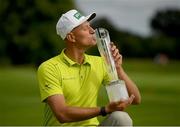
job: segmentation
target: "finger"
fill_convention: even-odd
[[[118,55],[113,59],[116,61],[123,59],[122,58],[122,56],[120,54]]]
[[[116,47],[113,43],[113,45],[111,45],[111,51],[113,51],[117,48]]]
[[[114,102],[112,103],[111,101],[111,105],[116,106],[116,107],[122,103],[124,102],[121,100],[119,101]]]
[[[115,101],[117,102],[110,102],[110,105],[114,106],[119,105],[119,101]]]
[[[136,98],[135,97],[133,94],[129,97],[132,99]]]
[[[122,111],[126,108],[123,106],[118,106],[117,109],[118,111]]]
[[[129,100],[129,104],[131,104],[133,101],[135,97],[133,94],[132,94],[128,100]]]
[[[114,44],[114,42],[110,42],[110,45],[113,46]]]
[[[114,47],[114,45],[116,49],[117,48],[115,44],[113,43],[115,42],[111,42],[110,44],[110,48]],[[119,50],[118,48],[119,52],[121,51]],[[114,48],[113,49],[114,51]]]
[[[123,110],[128,106],[125,102],[123,103],[121,103],[118,107],[117,105],[117,109],[122,110]]]
[[[120,105],[126,102],[128,100],[120,99],[122,100],[118,101],[118,105]]]
[[[125,100],[123,104],[126,104],[127,106],[131,104],[134,99],[134,97],[136,96],[132,95],[126,100]]]
[[[114,57],[118,55],[119,55],[119,50],[117,48],[113,51],[113,55]]]
[[[116,66],[116,67],[120,67],[118,66],[122,65],[122,56],[117,57],[119,58],[114,59]]]

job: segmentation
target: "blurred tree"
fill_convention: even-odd
[[[146,57],[150,57],[152,58],[156,56],[157,54],[162,53],[172,58],[178,58],[177,51],[178,53],[178,48],[177,44],[179,44],[176,38],[168,37],[167,35],[159,34],[154,34],[154,35],[150,37],[144,38],[128,32],[124,31],[122,31],[113,26],[110,21],[109,21],[105,18],[101,18],[96,20],[91,25],[95,28],[99,27],[103,27],[107,29],[108,30],[112,41],[117,45],[120,50],[121,54],[126,57],[139,57],[143,58]],[[94,54],[98,52],[97,50],[90,50],[92,54],[92,51]]]
[[[120,50],[121,54],[125,55],[123,56],[134,57],[141,56],[142,52],[144,51],[143,46],[143,44],[141,43],[143,40],[144,39],[140,37],[133,34],[129,33],[128,32],[119,30],[112,25],[110,21],[109,21],[105,18],[101,18],[97,20],[95,20],[92,24],[92,25],[94,28],[101,27],[106,28],[109,32],[111,40],[112,41],[117,45]]]
[[[158,48],[160,52],[163,48],[163,52],[165,52],[169,55],[174,58],[180,58],[180,51],[179,53],[180,47],[180,9],[178,9],[172,8],[174,9],[170,9],[160,10],[156,13],[152,19],[151,23],[150,24],[153,30],[154,30],[156,34],[154,35],[155,39],[154,39],[158,44],[155,45],[159,45]],[[157,46],[156,48],[154,47],[153,49],[157,49]],[[156,41],[159,40],[158,42]],[[166,48],[166,52],[165,50]]]
[[[169,9],[167,10],[159,10],[152,19],[151,23],[151,27],[157,32],[160,32],[166,35],[179,38],[180,36],[180,9]]]
[[[59,36],[56,35],[56,31],[55,29],[56,23],[61,14],[74,7],[72,0],[0,0],[0,57],[5,58],[9,58],[12,64],[26,64],[33,63],[38,64],[56,54],[57,54],[59,49],[63,48],[64,43],[63,43]],[[1,59],[0,62],[1,62],[5,59]]]

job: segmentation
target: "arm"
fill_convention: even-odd
[[[135,97],[132,103],[133,104],[139,104],[141,101],[141,97],[138,89],[136,85],[129,77],[123,69],[122,64],[122,56],[120,53],[119,55],[119,51],[113,43],[111,46],[111,48],[112,54],[114,58],[115,62],[118,75],[119,79],[120,79],[124,80],[128,91],[129,95],[134,95]]]
[[[67,106],[65,102],[64,96],[62,94],[58,94],[56,95],[55,95],[48,97],[47,101],[48,105],[52,108],[51,109],[54,113],[54,114],[59,121],[59,122],[63,123],[79,121],[86,120],[97,116],[100,115],[100,109],[99,107],[89,108],[85,108],[75,107]]]
[[[62,94],[56,94],[58,95],[54,95],[47,98],[47,100],[46,100],[51,109],[58,120],[58,121],[62,123],[73,122],[80,121],[92,118],[97,116],[101,114],[100,112],[100,108],[99,107],[89,108],[74,107],[68,106],[66,105],[64,97]],[[106,113],[108,114],[114,111],[121,111],[125,109],[125,108],[131,104],[134,98],[134,96],[131,96],[128,100],[116,102],[112,102],[106,105],[105,108]]]

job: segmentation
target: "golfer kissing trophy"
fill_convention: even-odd
[[[110,44],[111,41],[110,40],[109,32],[106,29],[102,28],[97,28],[95,31],[96,38],[98,49],[102,58],[103,58],[105,65],[106,69],[107,69],[110,80],[110,83],[108,84],[106,84],[106,88],[109,99],[110,102],[115,101],[125,100],[129,98],[125,83],[124,81],[119,79],[117,73],[115,63],[113,58],[112,55],[110,47],[111,47]]]

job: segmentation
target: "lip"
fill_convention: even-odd
[[[92,40],[96,42],[96,38],[94,37],[92,37]]]
[[[92,39],[96,41],[96,35],[94,33],[92,36]]]

